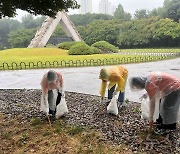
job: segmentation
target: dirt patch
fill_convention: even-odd
[[[0,113],[2,113],[0,130],[2,143],[0,147],[3,152],[14,152],[19,150],[30,153],[42,153],[40,152],[48,153],[48,151],[58,153],[84,153],[89,151],[89,153],[106,153],[110,152],[115,153],[131,153],[132,150],[135,153],[141,152],[142,153],[179,153],[180,151],[179,147],[180,143],[180,132],[179,126],[176,131],[164,136],[158,136],[153,134],[149,128],[148,123],[141,120],[140,105],[137,103],[130,102],[120,110],[118,116],[114,116],[106,113],[106,105],[100,103],[100,97],[92,95],[87,95],[79,93],[70,92],[66,92],[66,99],[69,112],[66,116],[58,120],[51,119],[52,123],[52,128],[49,127],[48,121],[44,114],[39,111],[41,90],[16,90],[0,90]]]

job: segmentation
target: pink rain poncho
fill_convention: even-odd
[[[180,78],[174,76],[170,74],[158,72],[152,72],[148,77],[146,82],[145,85],[145,89],[147,92],[149,96],[150,100],[154,99],[154,101],[151,101],[150,108],[150,119],[152,119],[155,111],[155,107],[159,107],[159,113],[162,117],[163,121],[163,124],[169,124],[177,122],[178,118],[179,119],[178,115],[180,103]],[[151,103],[156,103],[154,104]]]

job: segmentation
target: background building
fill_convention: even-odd
[[[78,0],[78,4],[80,4],[81,5],[79,11],[80,14],[92,13],[92,0]]]
[[[112,6],[111,2],[110,2],[107,0],[101,0],[99,4],[99,13],[111,15],[113,15],[115,11],[116,7],[114,6]]]

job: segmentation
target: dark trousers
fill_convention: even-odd
[[[113,93],[115,90],[116,85],[115,85],[109,90],[108,91],[108,99],[112,99],[113,95]],[[120,91],[119,94],[118,98],[118,102],[124,102],[124,99],[125,93]]]
[[[50,90],[48,92],[48,102],[51,103],[52,103],[53,97],[54,97],[53,92],[54,91]],[[56,106],[60,103],[62,94],[59,92],[58,93],[56,101]],[[53,114],[53,116],[56,112],[56,107],[55,110],[53,110],[49,108],[49,114]]]

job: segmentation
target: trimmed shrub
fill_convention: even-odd
[[[120,48],[116,47],[113,45],[105,41],[98,41],[99,42],[95,42],[93,45],[92,43],[92,47],[95,47],[101,50],[103,54],[104,53],[117,53],[119,49]]]
[[[91,47],[93,51],[93,54],[102,54],[102,51],[99,49],[95,47]]]
[[[73,46],[76,44],[81,43],[83,42],[77,42],[73,41],[71,42],[63,42],[58,45],[58,48],[68,50]]]
[[[79,43],[75,45],[70,48],[68,52],[69,55],[90,55],[94,53],[93,49],[88,45],[84,43]]]

